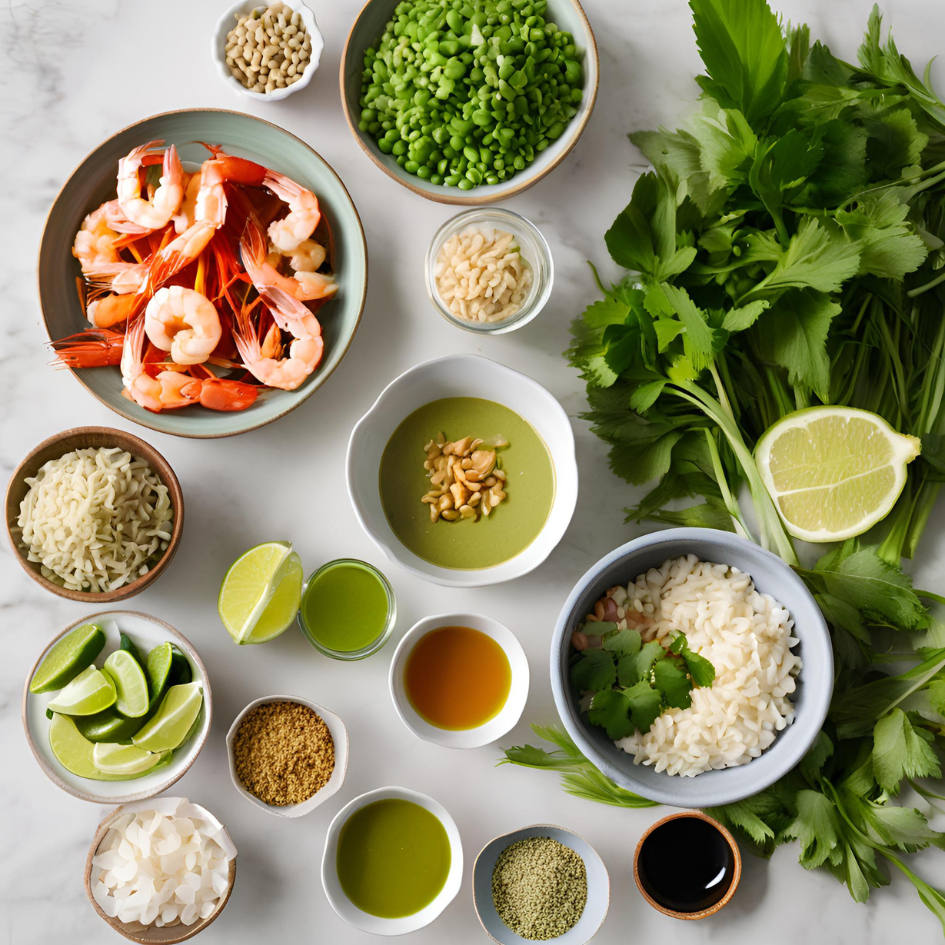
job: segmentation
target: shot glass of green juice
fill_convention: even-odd
[[[390,584],[380,571],[368,563],[357,559],[339,559],[327,563],[314,572],[304,583],[298,615],[298,621],[303,633],[312,646],[322,654],[338,660],[361,660],[380,650],[389,638],[396,622],[396,600]]]

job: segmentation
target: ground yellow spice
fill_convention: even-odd
[[[247,713],[234,738],[234,755],[237,776],[247,790],[266,804],[274,806],[287,806],[305,801],[326,785],[334,769],[335,761],[333,739],[325,721],[309,707],[294,702],[265,702]]]

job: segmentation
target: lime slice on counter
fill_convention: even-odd
[[[49,741],[52,752],[61,765],[74,774],[84,778],[107,781],[127,780],[131,775],[109,775],[99,771],[93,763],[93,751],[95,746],[81,735],[72,719],[66,716],[57,714],[53,718],[49,728]]]
[[[82,736],[92,742],[117,742],[130,740],[141,728],[145,723],[148,717],[127,718],[119,714],[113,706],[103,711],[90,716],[80,716],[73,719],[76,727]]]
[[[868,411],[846,407],[822,406],[801,410],[784,417],[767,430],[757,444],[754,459],[790,535],[811,542],[843,540],[864,533],[889,513],[906,483],[906,466],[920,454],[920,440],[899,433],[880,417]]]
[[[156,713],[132,739],[133,743],[138,747],[153,752],[172,750],[180,746],[185,740],[201,709],[203,698],[199,683],[194,682],[186,684],[174,686],[169,689]]]
[[[80,716],[91,715],[100,712],[115,703],[117,696],[115,685],[110,677],[94,666],[89,666],[73,679],[48,705],[48,709],[56,713]]]
[[[148,686],[144,671],[138,661],[129,651],[120,649],[110,654],[104,664],[103,671],[113,679],[117,695],[114,708],[121,714],[129,718],[141,717],[148,711],[149,703]]]
[[[295,619],[300,604],[303,575],[300,559],[288,542],[268,542],[254,547],[241,556],[229,569],[222,583],[218,601],[218,610],[221,620],[235,642],[239,644],[251,644],[267,642],[284,632]]]
[[[63,688],[81,672],[92,664],[105,645],[106,637],[102,629],[95,624],[86,624],[71,631],[52,647],[37,670],[30,684],[30,691],[35,694],[52,691]]]
[[[150,650],[146,662],[146,668],[149,696],[152,701],[162,694],[168,682],[172,666],[174,654],[172,646],[169,642],[165,642]]]
[[[92,758],[93,764],[99,772],[110,775],[131,776],[140,775],[154,768],[162,758],[162,754],[144,750],[133,745],[125,745],[114,743],[97,743],[93,745]]]

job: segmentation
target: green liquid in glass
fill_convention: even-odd
[[[376,574],[358,563],[342,562],[316,573],[308,583],[301,600],[301,610],[304,623],[312,637],[326,649],[341,652],[355,652],[370,646],[384,632],[389,612],[389,600],[384,586]]]

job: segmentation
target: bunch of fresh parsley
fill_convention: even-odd
[[[579,691],[594,694],[587,710],[590,723],[604,727],[609,738],[616,740],[629,736],[635,731],[648,732],[654,720],[668,708],[688,708],[691,704],[691,692],[694,686],[711,686],[716,674],[711,661],[689,650],[685,634],[677,633],[667,649],[658,641],[642,642],[641,634],[636,629],[617,629],[616,624],[601,621],[593,624],[594,634],[603,636],[601,647],[583,649],[573,657],[570,672],[571,681]]]
[[[945,105],[888,36],[883,43],[880,14],[874,7],[856,65],[839,60],[803,26],[783,28],[764,0],[691,0],[696,38],[705,68],[699,109],[682,128],[630,135],[655,169],[641,177],[604,241],[611,255],[629,274],[610,288],[575,321],[568,357],[586,381],[593,430],[610,444],[613,471],[632,483],[657,483],[627,518],[730,529],[753,536],[738,496],[750,494],[759,540],[800,571],[830,623],[838,669],[829,721],[799,769],[753,798],[711,812],[765,855],[784,842],[798,840],[804,868],[824,867],[844,882],[857,902],[888,881],[891,866],[910,878],[923,902],[945,923],[945,896],[912,873],[902,857],[931,844],[945,845],[919,810],[896,803],[902,788],[945,801],[924,779],[941,779],[940,751],[945,743],[945,626],[929,609],[945,598],[913,588],[900,563],[913,556],[945,475]],[[821,403],[856,406],[881,414],[896,430],[922,437],[922,456],[909,469],[907,485],[892,513],[870,533],[833,548],[810,569],[800,568],[794,547],[760,478],[751,451],[768,426],[796,409]],[[641,806],[588,764],[562,732],[540,730],[558,749],[510,748],[506,761],[563,770],[571,793],[617,806]]]

